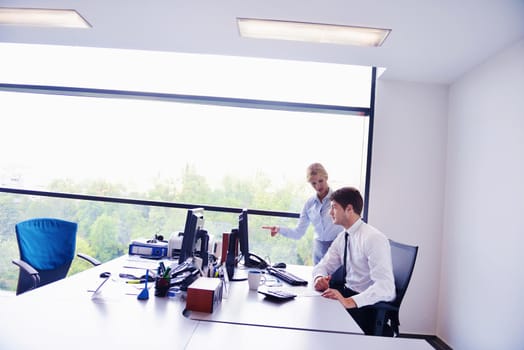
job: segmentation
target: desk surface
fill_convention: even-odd
[[[195,333],[189,342],[186,349],[195,350],[204,349],[210,345],[217,349],[257,349],[261,348],[268,349],[312,350],[327,349],[341,349],[345,348],[352,349],[395,350],[433,350],[432,346],[425,341],[420,339],[396,338],[378,337],[361,335],[326,332],[320,332],[289,329],[209,322],[200,322]]]
[[[364,334],[360,328],[339,301],[325,298],[315,291],[311,283],[306,286],[291,286],[285,283],[280,287],[269,287],[291,291],[298,296],[290,301],[277,303],[266,299],[263,295],[249,289],[247,281],[234,281],[229,284],[229,295],[213,313],[192,312],[189,317],[195,320],[199,320],[252,325],[277,327],[294,329]],[[292,273],[306,280],[311,280],[311,267],[301,266],[290,266]]]
[[[180,299],[160,298],[154,296],[154,290],[150,288],[150,299],[142,302],[136,299],[139,289],[129,290],[130,286],[111,278],[103,287],[100,299],[92,299],[89,290],[94,289],[102,280],[98,275],[103,271],[110,271],[116,277],[124,265],[131,265],[125,256],[63,280],[11,298],[0,299],[0,350],[23,350],[48,348],[89,350],[111,348],[142,349],[153,346],[169,347],[169,349],[201,349],[203,345],[216,344],[252,344],[252,337],[263,338],[264,344],[278,346],[283,340],[292,348],[311,349],[321,347],[338,346],[342,343],[356,344],[357,348],[392,349],[432,349],[428,343],[419,339],[384,338],[338,333],[338,330],[310,331],[316,327],[323,329],[331,321],[319,322],[321,310],[342,310],[336,317],[343,316],[345,311],[341,306],[321,297],[303,297],[284,305],[275,305],[263,300],[261,295],[248,291],[246,282],[234,286],[228,298],[224,300],[217,313],[207,314],[227,318],[234,314],[233,308],[241,313],[235,323],[206,322],[184,317],[182,313],[186,302]],[[258,321],[249,324],[264,324],[264,327],[240,324],[239,320],[247,316],[247,312],[239,311],[242,305],[263,314]],[[301,308],[298,313],[283,317],[287,321],[281,321],[284,314],[295,311],[294,305]],[[297,320],[294,327],[288,324],[291,319]],[[278,308],[278,316],[266,317],[276,312]],[[311,323],[307,324],[301,318],[309,319]],[[267,325],[267,320],[272,320],[272,325]],[[345,330],[351,322],[345,322]],[[126,295],[130,291],[136,295]]]
[[[1,307],[0,326],[0,350],[14,349],[106,349],[114,348],[143,349],[151,344],[167,346],[171,349],[184,349],[199,323],[181,316],[185,306],[182,302],[165,298],[154,297],[154,289],[150,289],[150,300],[138,301],[135,295],[128,295],[124,293],[135,288],[136,295],[140,290],[134,287],[139,285],[121,285],[115,281],[109,280],[102,288],[100,298],[91,300],[91,291],[103,280],[98,275],[103,271],[111,271],[113,275],[118,276],[119,269],[126,260],[121,258],[116,260],[51,284],[20,295]]]

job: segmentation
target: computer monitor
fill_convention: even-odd
[[[189,258],[194,256],[195,252],[195,245],[197,237],[199,231],[203,230],[204,224],[204,208],[196,208],[188,210],[184,229],[179,260],[179,264],[185,261]]]
[[[228,243],[226,259],[225,264],[227,274],[230,281],[239,280],[244,280],[242,279],[234,279],[235,268],[237,264],[238,258],[237,260],[238,234],[238,229],[232,229],[228,237]]]
[[[238,230],[237,237],[239,245],[241,256],[245,258],[249,256],[249,252],[248,223],[248,209],[243,209],[238,218]]]
[[[248,277],[234,277],[236,264],[243,260],[243,267],[264,269],[268,267],[268,263],[255,254],[249,252],[249,241],[248,218],[248,209],[243,209],[238,218],[238,229],[234,228],[229,235],[228,247],[225,265],[229,280],[234,281],[239,281],[244,280]]]
[[[244,261],[244,266],[254,268],[266,268],[268,264],[264,260],[258,256],[249,252],[249,245],[248,214],[248,209],[243,209],[239,216],[238,221],[238,235],[237,237],[240,249],[241,257]]]

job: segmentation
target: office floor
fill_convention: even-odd
[[[425,339],[434,349],[439,350],[452,350],[452,348],[450,347],[444,342],[439,338],[436,336],[427,335],[405,334],[400,334],[399,337],[406,338],[410,338]]]

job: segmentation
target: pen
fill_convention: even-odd
[[[145,280],[143,279],[139,279],[141,280],[131,280],[125,282],[128,284],[140,284],[145,282]]]

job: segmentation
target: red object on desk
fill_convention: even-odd
[[[189,286],[187,290],[186,309],[193,311],[212,313],[214,310],[222,300],[222,283],[221,279],[217,278],[200,277]]]

